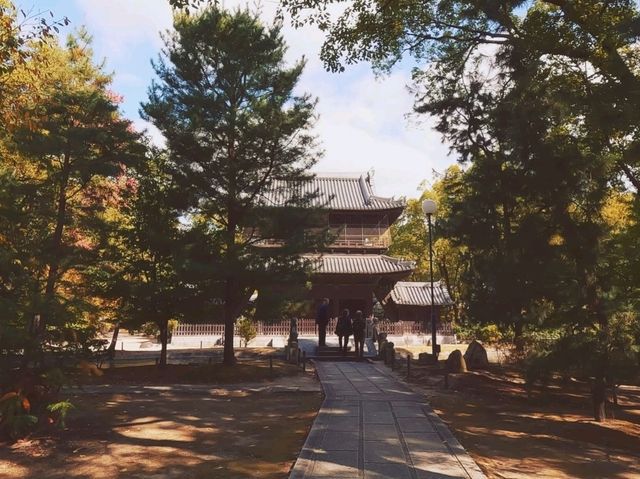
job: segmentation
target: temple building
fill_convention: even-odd
[[[329,298],[331,317],[337,317],[342,309],[347,308],[351,311],[362,310],[366,317],[372,314],[376,302],[382,306],[386,317],[393,320],[412,321],[427,324],[432,303],[438,317],[441,308],[452,304],[451,298],[444,285],[438,282],[434,284],[434,301],[431,300],[430,284],[405,281],[415,269],[415,262],[392,257],[386,254],[391,240],[390,227],[401,215],[405,207],[405,199],[386,198],[375,195],[371,174],[319,174],[310,181],[296,186],[297,191],[292,192],[289,185],[276,183],[269,201],[275,205],[285,203],[285,193],[302,195],[315,193],[314,205],[327,213],[322,216],[335,238],[325,251],[307,254],[315,266],[311,280],[312,286],[310,294],[315,306],[324,298]]]

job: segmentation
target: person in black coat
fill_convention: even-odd
[[[349,338],[353,331],[351,318],[350,313],[348,309],[344,309],[341,316],[338,320],[335,332],[338,336],[339,340],[339,347],[343,355],[346,355],[348,346]]]
[[[362,358],[364,353],[363,350],[364,346],[366,323],[362,311],[358,310],[355,314],[352,324],[356,356]]]
[[[329,322],[329,298],[324,298],[317,311],[316,319],[316,323],[318,326],[319,346],[321,347],[326,346],[326,332],[327,326]]]

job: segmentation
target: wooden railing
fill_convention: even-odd
[[[336,237],[329,247],[338,248],[372,248],[383,249],[389,247],[391,239],[389,227],[385,225],[373,224],[349,225],[351,224],[330,224],[329,228]],[[266,238],[255,241],[255,246],[266,247],[279,247],[284,244],[283,240],[278,238]],[[320,232],[320,229],[309,228],[311,232]],[[259,237],[259,233],[255,232],[253,233]]]
[[[180,323],[173,333],[173,336],[220,336],[224,335],[224,324],[184,324]]]
[[[389,247],[390,243],[390,238],[384,235],[380,236],[343,235],[344,234],[336,238],[328,247],[331,248],[368,248],[385,249]],[[261,247],[280,247],[284,245],[284,241],[277,239],[262,239],[255,242],[254,245]]]
[[[342,247],[346,248],[350,247],[377,248],[387,248],[390,244],[389,238],[385,236],[373,236],[351,235],[342,234],[331,244],[331,247]]]
[[[410,335],[430,334],[430,326],[425,328],[421,322],[405,321],[391,322],[393,321],[376,321],[376,325],[378,332],[401,336]],[[179,324],[173,334],[175,336],[224,336],[224,324]],[[258,335],[288,337],[289,333],[290,325],[289,321],[282,321],[270,323],[258,321],[255,324]],[[317,327],[314,319],[305,318],[298,320],[297,324],[298,330],[298,334],[302,336],[313,336],[317,335]],[[437,329],[437,333],[441,335],[453,335],[451,323],[443,323],[438,325]],[[331,319],[327,328],[327,332],[332,335],[336,327],[337,318]],[[233,334],[237,334],[236,330]]]

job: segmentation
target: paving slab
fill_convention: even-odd
[[[485,479],[484,474],[421,395],[416,393],[385,371],[384,366],[363,362],[354,363],[322,361],[316,363],[316,370],[325,394],[325,400],[290,475],[290,479],[342,478],[375,479]]]

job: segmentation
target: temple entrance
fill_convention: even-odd
[[[370,307],[364,299],[339,299],[338,303],[339,307],[339,313],[341,316],[343,309],[348,308],[352,317],[356,311],[361,310],[366,315]]]

